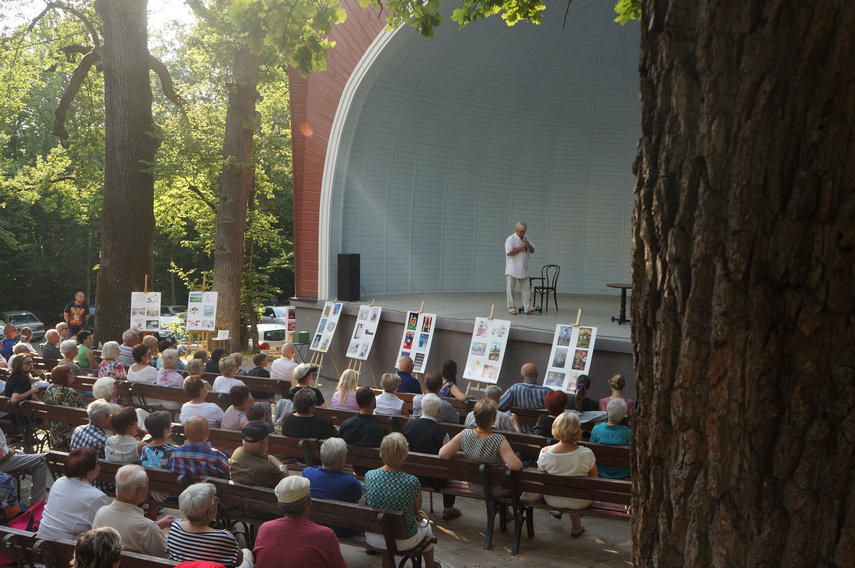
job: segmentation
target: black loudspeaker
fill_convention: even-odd
[[[337,299],[343,301],[360,301],[360,254],[338,254],[338,292]]]

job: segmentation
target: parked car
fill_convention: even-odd
[[[259,342],[259,351],[278,351],[282,344],[286,342],[287,332],[287,326],[276,323],[264,323],[258,324]],[[254,347],[250,336],[249,344],[250,350]],[[250,333],[250,326],[248,326],[248,333]]]
[[[264,306],[262,315],[261,322],[265,324],[271,323],[286,324],[287,314],[287,306]]]
[[[161,317],[166,316],[174,316],[180,314],[186,314],[187,310],[187,305],[161,305],[160,313]]]
[[[161,306],[160,328],[157,333],[161,339],[169,339],[170,341],[181,340],[186,337],[186,316],[187,318],[186,306]],[[165,313],[164,308],[174,309],[175,308],[184,308],[185,312],[176,312],[169,314]]]
[[[2,320],[2,325],[9,323],[15,324],[19,330],[23,327],[30,327],[33,332],[33,342],[43,340],[46,330],[45,326],[33,313],[26,311],[8,311],[6,312],[0,312],[0,320]],[[2,330],[2,326],[0,326],[0,337],[3,337]]]

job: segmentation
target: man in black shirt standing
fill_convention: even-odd
[[[79,331],[83,329],[86,322],[89,318],[89,306],[85,302],[85,295],[82,291],[75,294],[75,301],[69,302],[65,308],[63,315],[65,321],[69,324],[68,331],[66,338],[70,338],[76,335]]]

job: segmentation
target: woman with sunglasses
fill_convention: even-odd
[[[40,391],[39,387],[33,385],[30,379],[30,374],[33,368],[33,359],[31,355],[27,353],[14,355],[10,360],[9,363],[11,373],[6,382],[4,393],[9,399],[10,404],[14,406],[25,400],[39,400],[36,395]]]

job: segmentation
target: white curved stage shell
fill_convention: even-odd
[[[319,297],[336,297],[337,253],[361,254],[361,285],[368,296],[430,292],[504,291],[504,242],[518,220],[525,221],[536,250],[530,261],[532,276],[547,262],[561,265],[559,293],[608,294],[605,283],[630,281],[630,232],[634,179],[632,167],[640,134],[640,104],[638,95],[639,25],[634,22],[624,26],[614,23],[613,0],[576,0],[571,3],[565,31],[560,34],[566,4],[550,4],[539,27],[525,22],[509,27],[497,16],[460,29],[450,18],[436,30],[435,38],[423,39],[410,26],[377,37],[348,82],[333,124],[322,187],[319,262]],[[445,3],[446,13],[460,3]]]

